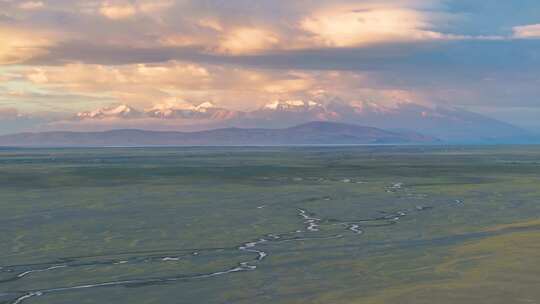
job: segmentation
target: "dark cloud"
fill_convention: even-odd
[[[154,63],[175,60],[208,64],[231,65],[272,69],[331,70],[362,71],[390,71],[401,72],[405,75],[424,73],[441,73],[450,77],[477,78],[496,73],[500,76],[505,74],[514,77],[540,76],[540,40],[507,40],[478,40],[436,41],[409,43],[399,43],[383,44],[359,48],[329,48],[271,52],[259,55],[219,55],[206,53],[202,47],[189,47],[179,48],[169,47],[139,48],[128,46],[112,46],[92,44],[84,41],[63,43],[49,49],[49,53],[35,58],[26,64],[32,65],[55,65],[76,62],[95,64],[115,65],[139,63]]]
[[[386,69],[390,67],[414,66],[418,69],[444,67],[466,67],[496,70],[519,69],[534,70],[540,63],[540,40],[499,39],[501,40],[475,40],[429,41],[409,43],[391,43],[355,48],[327,48],[268,52],[260,55],[219,55],[207,53],[202,47],[140,47],[97,44],[82,40],[61,43],[48,49],[49,53],[36,58],[26,64],[41,64],[45,65],[72,62],[107,64],[121,64],[162,62],[172,60],[189,60],[208,63],[225,64],[235,64],[273,68],[282,68],[356,70]]]
[[[82,63],[91,64],[114,65],[145,63],[158,63],[173,60],[186,60],[201,61],[208,56],[202,54],[201,48],[191,47],[178,48],[174,47],[167,47],[139,48],[127,45],[101,45],[92,43],[85,41],[72,41],[61,43],[48,49],[48,53],[41,56],[37,56],[22,64],[31,65],[60,65],[68,63]]]

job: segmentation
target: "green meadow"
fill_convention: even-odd
[[[0,149],[0,304],[132,303],[285,304],[315,303],[350,304],[540,303],[540,182],[540,146],[381,146],[345,147],[158,148],[32,149]]]

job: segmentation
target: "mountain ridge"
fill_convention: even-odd
[[[192,132],[164,131],[157,131],[134,129],[120,129],[96,132],[55,131],[32,133],[22,133],[0,136],[0,146],[38,147],[43,146],[177,146],[216,146],[239,145],[326,145],[349,144],[409,144],[416,143],[431,144],[439,142],[436,138],[415,134],[407,134],[370,127],[339,123],[327,122],[310,122],[292,127],[279,129],[251,128],[224,128]]]
[[[383,105],[371,102],[348,102],[338,99],[332,99],[324,102],[311,100],[286,100],[270,102],[252,111],[243,111],[231,110],[206,102],[196,105],[184,102],[171,102],[160,104],[141,112],[126,105],[120,105],[115,108],[106,108],[78,114],[77,120],[83,122],[85,126],[95,126],[97,130],[116,128],[132,128],[144,122],[145,129],[194,131],[229,127],[250,128],[278,128],[289,127],[313,121],[323,121],[367,126],[388,130],[397,130],[423,134],[438,138],[449,143],[502,143],[525,142],[530,138],[530,133],[511,124],[460,108],[437,106],[428,106],[410,102],[403,102],[390,105]],[[71,126],[78,127],[73,122]]]

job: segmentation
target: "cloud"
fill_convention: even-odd
[[[55,42],[54,36],[47,33],[25,29],[14,28],[10,27],[2,27],[0,24],[0,65],[14,64],[27,61],[33,58],[47,54],[48,50]]]
[[[274,70],[206,64],[205,65],[175,61],[154,64],[133,64],[112,66],[95,64],[70,64],[58,66],[29,67],[21,71],[22,77],[39,91],[62,92],[86,97],[88,101],[95,100],[84,107],[78,106],[80,110],[90,110],[99,105],[113,103],[125,103],[144,109],[171,99],[186,100],[195,104],[207,101],[213,102],[220,106],[240,110],[256,109],[271,100],[284,99],[329,99],[337,96],[349,100],[366,100],[384,103],[405,100],[401,96],[411,96],[412,92],[398,86],[380,85],[376,75],[352,71],[328,71]],[[68,99],[63,99],[64,107],[74,108]],[[56,106],[61,102],[55,100]]]
[[[332,46],[350,46],[372,41],[390,41],[410,36],[422,39],[440,35],[425,28],[432,26],[436,14],[420,10],[423,6],[434,1],[382,1],[385,6],[375,6],[355,1],[338,1],[330,7],[326,1],[316,1],[292,3],[263,1],[256,4],[238,0],[227,2],[226,6],[220,1],[211,0],[203,3],[184,0],[144,0],[70,1],[61,0],[49,3],[38,10],[27,10],[23,12],[6,3],[6,13],[17,16],[18,22],[23,22],[25,26],[57,33],[66,47],[82,41],[87,43],[91,41],[102,48],[120,46],[145,48],[150,50],[162,47],[193,47],[210,54],[247,55],[282,50],[310,49]],[[58,58],[62,61],[70,60],[75,61],[81,58]],[[40,2],[33,1],[33,6]]]
[[[276,46],[280,40],[276,34],[264,29],[250,28],[244,27],[246,28],[241,28],[235,29],[226,34],[224,38],[220,43],[218,48],[220,52],[231,54],[251,54],[270,49]]]
[[[513,28],[514,37],[517,38],[529,39],[530,38],[540,38],[540,24],[533,24],[531,25],[517,26]]]
[[[189,63],[172,61],[158,64],[134,64],[115,66],[92,64],[71,64],[59,66],[45,66],[26,69],[20,72],[27,81],[45,90],[59,90],[76,94],[88,94],[99,92],[119,102],[128,103],[138,106],[146,107],[158,101],[171,97],[201,100],[211,97],[214,99],[222,101],[226,99],[232,100],[231,96],[237,94],[237,90],[248,92],[253,96],[252,90],[240,87],[245,85],[259,88],[270,80],[264,74],[241,69],[210,66],[205,66]]]
[[[198,25],[205,28],[211,29],[217,32],[222,32],[224,31],[224,27],[219,20],[218,20],[211,18],[203,18],[197,21],[197,25]]]
[[[13,108],[0,108],[0,118],[5,119],[12,119],[17,117],[20,116],[20,115],[17,109]]]
[[[199,92],[207,89],[212,77],[204,67],[188,63],[168,63],[159,65],[151,65],[139,64],[116,66],[77,64],[71,64],[60,66],[30,68],[21,72],[27,81],[41,90],[54,92],[58,91],[78,95],[87,95],[85,109],[89,105],[93,107],[94,103],[101,104],[105,101],[129,102],[138,105],[147,105],[156,100],[170,96],[169,91],[181,91],[188,95],[192,92]],[[72,107],[69,102],[64,107]]]
[[[219,1],[212,0],[203,3],[184,0],[180,1],[164,0],[116,0],[84,2],[59,0],[58,4],[50,3],[41,10],[21,13],[8,7],[7,11],[17,16],[26,26],[38,31],[46,30],[56,34],[60,42],[43,47],[40,56],[25,56],[17,62],[48,64],[74,62],[99,63],[86,57],[105,57],[109,64],[156,62],[182,58],[183,53],[196,56],[213,55],[243,56],[256,55],[278,51],[318,50],[330,47],[335,48],[366,47],[374,44],[436,40],[485,39],[485,36],[475,36],[447,33],[437,28],[442,24],[447,25],[457,20],[454,14],[442,11],[436,4],[441,1],[416,0],[388,1],[336,1],[330,2],[317,0],[292,3],[263,1],[256,4],[238,0],[228,2],[226,7]],[[125,56],[113,54],[122,47]],[[132,61],[123,59],[137,57]],[[61,24],[53,20],[62,20]]]
[[[106,1],[102,3],[99,9],[100,14],[107,18],[115,20],[119,20],[133,17],[139,14],[150,14],[159,12],[170,7],[175,3],[171,0],[164,0],[144,1],[140,0],[135,2],[127,1]]]
[[[317,44],[333,47],[348,47],[380,42],[393,41],[402,41],[432,39],[439,39],[445,37],[442,34],[426,30],[430,25],[425,15],[418,11],[407,9],[388,9],[363,10],[342,10],[322,11],[306,18],[301,23],[301,28],[310,33]]]
[[[27,10],[33,10],[40,9],[45,7],[45,4],[41,1],[28,1],[22,3],[18,6],[20,9]]]
[[[137,12],[136,8],[130,3],[118,4],[112,4],[107,2],[103,3],[99,11],[104,16],[111,19],[116,20],[128,18],[134,16]]]

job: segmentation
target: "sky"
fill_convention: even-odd
[[[339,98],[350,102],[365,101],[383,104],[410,102],[440,106],[460,107],[512,123],[530,130],[540,131],[540,3],[536,0],[505,1],[485,0],[243,0],[48,0],[34,1],[0,0],[0,133],[21,131],[43,123],[67,119],[79,112],[123,103],[141,109],[148,109],[172,100],[196,105],[208,101],[222,107],[245,111],[256,109],[273,100],[301,100]]]

